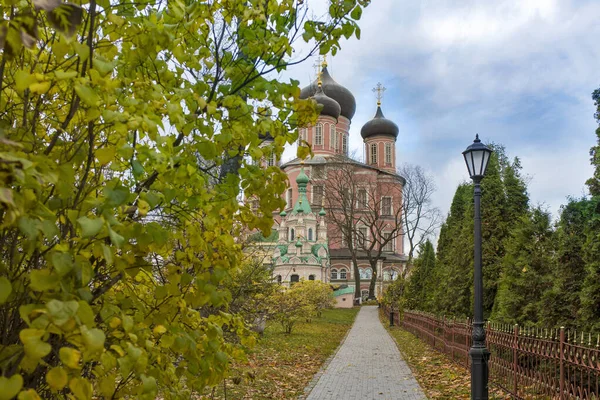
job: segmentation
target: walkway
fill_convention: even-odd
[[[363,306],[360,311],[345,341],[323,373],[308,396],[306,400],[389,400],[404,399],[409,400],[426,399],[421,389],[407,365],[402,358],[393,340],[379,321],[377,306]]]

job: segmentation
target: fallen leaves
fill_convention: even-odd
[[[304,393],[305,388],[326,360],[336,349],[352,324],[359,309],[340,309],[324,310],[322,317],[313,319],[311,323],[298,323],[292,334],[285,334],[279,324],[268,323],[265,332],[253,352],[249,354],[246,362],[235,364],[232,368],[231,378],[227,379],[225,389],[222,384],[212,392],[204,395],[201,399],[273,399],[285,399],[296,398]]]

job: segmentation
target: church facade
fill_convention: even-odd
[[[377,253],[375,294],[379,296],[387,285],[397,277],[406,267],[400,212],[404,179],[396,173],[396,140],[399,130],[395,123],[385,118],[378,100],[375,116],[361,128],[366,160],[359,161],[348,157],[350,127],[356,108],[355,99],[351,92],[333,79],[324,63],[319,78],[301,91],[301,98],[312,98],[323,107],[316,125],[300,129],[299,138],[312,146],[313,157],[306,160],[294,159],[279,166],[289,178],[289,188],[285,194],[286,208],[279,214],[275,215],[274,238],[270,244],[272,249],[271,259],[274,278],[282,284],[289,285],[300,280],[318,280],[354,288],[355,283],[353,258],[340,222],[347,208],[352,208],[353,239],[353,247],[362,249],[356,252],[361,296],[364,300],[368,296],[373,269],[370,261]],[[339,194],[350,190],[339,183],[334,184],[336,173],[351,166],[352,205],[348,205]]]

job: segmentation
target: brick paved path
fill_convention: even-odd
[[[402,358],[393,340],[379,321],[377,306],[363,306],[360,311],[344,343],[317,382],[306,400],[388,400],[405,399],[409,400],[426,399],[421,389],[407,365]]]

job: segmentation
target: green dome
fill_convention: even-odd
[[[296,247],[302,247],[302,244],[299,238],[295,244]]]
[[[326,214],[326,213],[323,207],[322,207],[319,213],[320,216],[325,216]]]
[[[282,217],[285,217],[287,214],[284,209],[283,212],[282,210],[280,214],[278,214]]]
[[[308,176],[305,173],[303,167],[299,175],[297,176],[296,181],[297,184],[308,184],[310,180]]]

